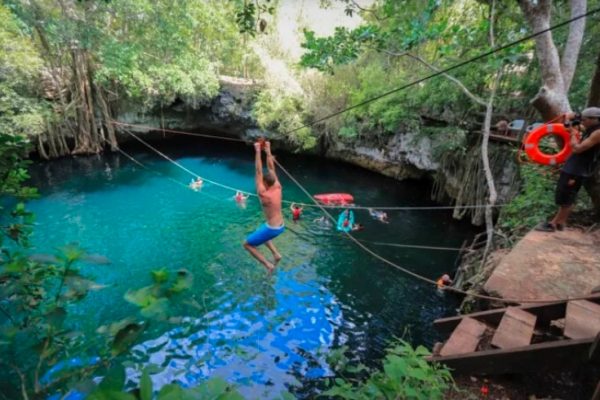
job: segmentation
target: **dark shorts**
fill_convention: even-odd
[[[285,229],[283,225],[279,227],[274,228],[265,223],[252,233],[246,238],[246,242],[251,246],[256,247],[263,244],[268,241],[278,236],[283,233]]]
[[[574,204],[576,199],[577,194],[581,187],[585,178],[580,176],[572,175],[561,171],[558,181],[555,194],[555,201],[558,206],[570,206]]]

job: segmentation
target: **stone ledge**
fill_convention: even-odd
[[[534,231],[529,232],[501,261],[485,284],[483,289],[489,293],[496,293],[502,298],[534,299],[557,299],[585,295],[590,293],[592,289],[600,285],[600,233],[596,232],[587,234],[577,229],[568,229],[562,232],[549,233]]]

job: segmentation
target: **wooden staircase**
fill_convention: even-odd
[[[535,371],[542,369],[561,368],[592,361],[597,363],[600,359],[600,294],[595,294],[584,300],[551,303],[547,304],[512,307],[435,320],[433,325],[442,332],[450,334],[448,340],[441,345],[437,344],[429,360],[443,363],[456,371],[468,373],[497,374],[503,373]]]

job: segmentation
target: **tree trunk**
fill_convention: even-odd
[[[92,128],[90,114],[91,112],[88,106],[88,94],[86,88],[86,83],[87,77],[85,71],[85,67],[81,49],[73,45],[71,50],[73,77],[73,91],[75,95],[77,121],[79,130],[76,134],[75,147],[71,154],[88,154],[93,153],[92,140]]]
[[[540,113],[543,119],[547,121],[571,110],[567,95],[577,63],[582,42],[586,19],[582,18],[572,22],[569,26],[569,32],[562,59],[561,61],[550,31],[536,37],[536,51],[542,76],[542,87],[538,93],[531,102]],[[517,0],[533,32],[544,30],[550,28],[550,13],[552,6],[552,0]],[[600,211],[600,166],[588,181],[586,187],[593,201],[596,211]],[[588,106],[600,104],[600,54],[596,64],[596,70],[588,100]],[[587,0],[570,0],[571,18],[585,14],[587,7]]]
[[[598,163],[591,178],[587,180],[585,187],[593,203],[596,212],[600,213],[600,163]],[[596,107],[600,106],[600,54],[599,52],[596,62],[596,67],[593,79],[591,85],[587,103],[587,107]]]
[[[497,193],[491,168],[489,159],[488,148],[491,125],[491,121],[493,112],[493,104],[497,86],[500,79],[500,72],[498,72],[492,86],[488,102],[486,108],[486,113],[484,121],[482,145],[481,148],[482,163],[485,175],[489,197],[485,209],[485,217],[487,238],[484,253],[482,258],[481,269],[485,264],[487,256],[492,246],[494,233],[493,216],[493,208],[497,200]]]
[[[599,52],[596,62],[596,66],[594,75],[592,80],[589,94],[587,102],[587,107],[596,107],[600,106],[600,54]]]
[[[38,152],[41,158],[47,160],[49,160],[50,159],[45,149],[44,144],[42,137],[43,136],[42,134],[38,134]]]
[[[551,30],[535,37],[536,49],[536,54],[539,62],[542,79],[542,86],[537,94],[531,101],[532,105],[538,110],[544,120],[550,120],[561,114],[571,110],[567,95],[567,89],[561,68],[561,63],[558,50],[553,42]],[[540,0],[534,3],[530,0],[519,0],[518,2],[533,32],[539,32],[550,28],[551,0]],[[569,67],[575,63],[577,59],[568,61]],[[576,37],[571,38],[571,32],[569,37],[576,44]],[[571,50],[569,54],[575,52]],[[575,53],[578,54],[579,48]],[[573,0],[576,2],[581,0]]]
[[[97,101],[100,106],[101,113],[104,120],[104,125],[106,128],[108,135],[108,139],[107,141],[112,151],[118,150],[118,144],[116,138],[114,127],[112,123],[112,118],[110,114],[109,108],[103,94],[102,89],[98,85],[94,85],[96,97]]]
[[[57,132],[56,138],[58,143],[60,156],[65,155],[70,154],[70,150],[66,141],[64,134],[59,130]]]
[[[47,125],[48,142],[49,150],[49,154],[51,158],[56,158],[60,156],[59,152],[57,149],[54,136],[53,128],[50,122]]]

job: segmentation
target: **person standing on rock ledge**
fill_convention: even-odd
[[[577,195],[585,179],[591,176],[600,156],[600,107],[591,107],[583,110],[580,117],[575,113],[567,113],[565,126],[570,130],[571,138],[572,153],[563,167],[556,187],[555,202],[560,208],[552,220],[540,223],[535,229],[539,231],[552,232],[559,230],[563,230],[571,211]],[[578,137],[579,131],[576,127],[583,127],[583,133],[580,141]]]
[[[263,176],[263,172],[261,152],[262,143],[258,142],[254,143],[255,153],[255,182],[258,196],[266,219],[266,223],[262,224],[259,228],[248,236],[243,244],[244,248],[266,268],[270,272],[272,272],[282,257],[272,242],[273,239],[284,232],[284,221],[282,213],[282,187],[277,177],[273,157],[271,153],[270,142],[266,141],[264,144],[268,173]],[[264,243],[272,253],[273,257],[273,262],[268,261],[262,253],[256,248]]]

